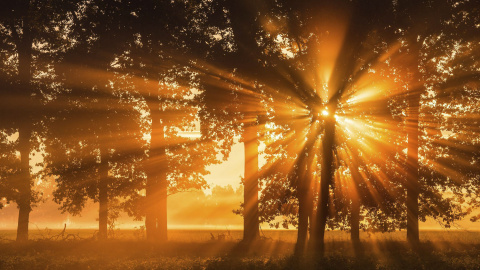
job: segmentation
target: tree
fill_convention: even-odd
[[[227,4],[232,24],[232,32],[239,47],[237,54],[242,56],[241,65],[237,64],[240,73],[257,79],[258,86],[264,84],[271,88],[278,87],[283,90],[285,95],[292,95],[297,99],[304,103],[308,115],[316,121],[316,117],[320,115],[322,103],[330,107],[330,117],[325,118],[327,136],[323,137],[324,145],[323,162],[327,162],[322,168],[323,179],[331,179],[333,172],[330,165],[333,161],[329,149],[333,149],[333,135],[335,123],[333,116],[341,93],[346,86],[354,67],[356,54],[355,49],[363,40],[369,32],[381,23],[377,21],[389,19],[388,15],[381,17],[373,11],[376,6],[371,3],[348,3],[332,4],[304,3],[300,4],[287,1],[280,3],[272,3],[267,0],[260,3],[250,4],[241,3]],[[320,22],[314,19],[328,9],[344,15],[343,20],[347,18],[346,13],[351,11],[352,25],[344,35],[348,40],[344,42],[336,62],[346,66],[337,65],[329,86],[338,94],[319,94],[315,89],[325,85],[325,81],[308,79],[304,75],[306,66],[317,68],[326,63],[311,63],[310,59],[317,59],[327,55],[326,47],[320,48],[318,41],[334,43],[338,41],[323,37],[315,27]],[[317,211],[323,211],[316,217],[321,219],[315,224],[325,224],[326,220],[327,199],[329,180],[324,180],[322,186],[321,207],[317,207]],[[301,188],[297,197],[302,201],[299,213],[309,213],[303,210],[304,206],[308,208],[308,203],[303,203],[307,195],[302,192],[309,188]],[[318,134],[308,134],[306,146],[314,145],[314,141]],[[299,187],[308,187],[310,177],[298,181]],[[333,26],[322,22],[323,30],[339,30]],[[309,223],[302,222],[301,235],[305,235],[305,225]],[[299,170],[305,166],[299,158]],[[323,230],[319,229],[319,238],[323,239]],[[329,102],[321,101],[331,99]],[[306,218],[302,215],[302,221]]]
[[[333,165],[333,155],[335,136],[335,120],[334,115],[343,93],[366,71],[366,67],[376,61],[377,55],[368,55],[365,62],[360,69],[356,68],[360,45],[373,30],[386,32],[387,23],[392,18],[387,15],[394,9],[389,3],[365,3],[360,1],[352,3],[343,2],[335,3],[315,3],[307,2],[299,4],[286,1],[278,5],[272,4],[279,10],[283,10],[285,19],[276,24],[283,26],[264,30],[269,34],[261,41],[266,44],[275,44],[274,39],[279,37],[292,45],[289,57],[268,48],[267,64],[265,69],[272,73],[287,77],[291,84],[284,83],[285,94],[290,94],[303,103],[306,109],[306,114],[314,119],[319,116],[323,123],[322,150],[322,164],[320,191],[320,198],[318,202],[316,220],[312,231],[319,250],[323,250],[323,237],[328,215],[329,188],[331,184],[334,170]],[[306,67],[311,67],[322,73],[330,72],[330,78],[321,78],[317,75],[313,75],[311,80],[307,75]],[[268,17],[263,14],[259,19],[264,18],[274,26],[276,22],[273,16]],[[308,134],[306,140],[315,140],[319,134]],[[375,11],[379,6],[388,11],[381,14]],[[337,52],[332,52],[333,43],[340,48]],[[323,108],[327,110],[327,117],[322,117]],[[299,193],[299,200],[303,200],[305,194]],[[391,35],[383,37],[387,40],[393,39]],[[330,58],[332,54],[337,55],[337,59]],[[309,59],[320,59],[311,63]],[[308,183],[309,176],[303,180]],[[313,145],[312,141],[305,144]],[[268,80],[269,84],[275,80]],[[281,72],[272,72],[273,69]],[[265,23],[265,29],[269,26]],[[342,42],[340,37],[345,38]]]
[[[52,56],[61,49],[65,42],[62,36],[66,22],[62,12],[72,7],[68,4],[63,5],[58,1],[50,1],[46,4],[35,1],[2,1],[0,25],[3,42],[1,50],[2,60],[2,93],[1,129],[10,135],[18,133],[16,147],[20,153],[20,161],[15,169],[15,176],[10,178],[13,183],[9,186],[14,188],[15,198],[10,197],[17,203],[19,210],[17,237],[18,242],[28,240],[28,232],[29,214],[37,198],[35,193],[32,189],[33,181],[31,173],[30,156],[31,151],[39,148],[41,140],[41,133],[44,128],[43,120],[44,106],[55,95],[56,89],[50,85],[53,74],[49,66],[52,62]]]
[[[247,243],[251,243],[259,237],[258,191],[258,119],[257,110],[259,106],[258,97],[254,94],[245,94],[238,97],[242,103],[239,108],[243,114],[243,127],[242,140],[244,144],[245,156],[244,191],[243,213],[244,219],[244,229],[243,240]],[[255,40],[258,28],[258,24],[255,21],[255,10],[247,8],[255,6],[235,1],[226,2],[226,7],[229,13],[230,23],[236,46],[236,50],[233,54],[234,59],[228,59],[232,65],[234,60],[235,67],[239,69],[239,73],[243,76],[254,75],[249,78],[256,78],[259,74],[255,73],[258,68],[256,61],[257,46]],[[255,86],[250,86],[246,91],[255,91]],[[235,61],[235,59],[245,59],[241,62]]]
[[[414,245],[419,242],[418,219],[424,220],[426,215],[430,215],[437,219],[441,216],[447,227],[452,222],[468,213],[462,211],[460,205],[440,194],[440,190],[452,190],[459,202],[463,201],[463,192],[459,190],[470,186],[468,177],[446,173],[444,168],[438,164],[434,165],[439,159],[439,153],[433,149],[445,149],[441,133],[444,125],[431,118],[439,118],[439,109],[431,106],[432,102],[441,101],[436,96],[443,96],[457,87],[466,86],[476,75],[470,71],[463,74],[450,72],[450,78],[439,76],[440,66],[436,71],[428,66],[447,50],[455,52],[460,48],[465,48],[468,56],[459,54],[457,61],[463,60],[465,65],[474,66],[477,56],[469,51],[471,47],[468,41],[464,43],[463,39],[467,39],[474,32],[473,21],[478,20],[478,8],[473,7],[470,1],[460,4],[451,3],[447,1],[435,4],[437,11],[435,17],[423,12],[433,7],[428,1],[422,2],[416,2],[404,1],[399,4],[399,12],[413,15],[400,19],[403,39],[406,43],[410,51],[408,60],[404,61],[398,65],[404,65],[411,74],[409,83],[409,116],[407,121],[408,127],[408,160],[409,172],[406,184],[407,192],[407,239]],[[441,181],[440,185],[433,183],[433,179]],[[439,38],[439,42],[434,42],[433,38]],[[466,173],[471,170],[464,167]],[[472,10],[471,15],[465,10]],[[428,117],[420,117],[423,113]],[[465,19],[458,19],[461,15]],[[440,212],[434,208],[442,209]],[[453,47],[456,42],[457,48]]]
[[[143,134],[139,109],[135,108],[136,102],[135,98],[128,94],[128,85],[111,71],[115,53],[121,51],[126,42],[132,35],[127,26],[128,22],[117,19],[123,15],[119,10],[120,5],[102,1],[94,1],[78,5],[77,9],[66,14],[72,23],[69,39],[77,42],[62,52],[55,67],[59,83],[64,90],[50,105],[48,143],[47,152],[48,174],[56,177],[57,187],[54,193],[54,200],[61,205],[62,210],[78,215],[89,198],[99,202],[99,238],[106,239],[109,217],[110,201],[119,197],[133,196],[138,190],[139,183],[143,180],[141,169],[136,163],[140,162],[144,151],[142,138]],[[115,40],[115,46],[110,45]]]
[[[218,121],[225,120],[226,112],[215,110],[210,96],[217,91],[207,84],[208,77],[198,71],[204,69],[199,59],[207,58],[215,43],[210,41],[210,34],[202,30],[206,27],[213,27],[205,21],[211,11],[204,1],[194,2],[163,2],[139,1],[128,8],[136,14],[132,22],[136,39],[128,44],[131,46],[119,55],[119,72],[128,75],[135,88],[131,91],[145,103],[151,123],[148,157],[145,163],[145,171],[147,176],[146,189],[146,196],[144,201],[145,221],[148,239],[166,241],[167,237],[167,195],[190,189],[199,189],[207,186],[203,176],[207,174],[205,166],[219,162],[215,154],[221,151],[225,159],[228,157],[228,148],[233,142],[232,136],[227,136],[230,131],[226,129],[229,125],[221,125]],[[156,25],[164,25],[160,30]],[[157,16],[161,13],[167,16]]]

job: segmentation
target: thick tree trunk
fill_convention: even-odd
[[[360,240],[360,228],[359,224],[360,220],[360,201],[358,196],[353,196],[351,200],[352,200],[351,209],[351,239],[354,244],[359,242]]]
[[[108,194],[108,182],[109,178],[108,174],[109,168],[108,162],[105,155],[106,150],[101,150],[101,161],[99,169],[99,181],[98,185],[99,197],[99,228],[98,239],[104,240],[108,238],[108,201],[109,203]]]
[[[350,230],[352,244],[355,254],[358,258],[364,254],[360,240],[360,211],[361,203],[360,198],[357,194],[352,197],[351,214],[351,222],[350,224],[351,228],[351,232]]]
[[[351,219],[350,223],[351,229],[351,239],[354,245],[354,246],[360,242],[360,217],[361,199],[360,184],[362,180],[362,176],[359,172],[359,166],[358,157],[359,159],[358,151],[354,150],[353,149],[352,153],[350,170],[352,179],[351,184],[350,190],[351,210],[350,208],[351,215]]]
[[[166,241],[168,237],[167,232],[167,189],[168,185],[167,178],[167,165],[164,132],[164,128],[161,122],[161,118],[160,114],[158,101],[151,101],[149,105],[152,119],[152,129],[149,155],[147,165],[146,206],[146,218],[145,223],[147,235],[147,239],[153,241]]]
[[[19,150],[21,157],[19,184],[19,196],[17,203],[19,210],[17,233],[17,241],[24,241],[28,240],[29,215],[31,211],[32,195],[32,181],[30,173],[29,156],[31,148],[30,140],[32,133],[32,112],[31,87],[30,83],[31,79],[32,51],[32,34],[29,26],[28,9],[27,5],[23,15],[23,33],[21,39],[17,40],[18,55],[19,63],[18,67],[20,84],[18,91],[20,91],[19,95],[22,96],[24,104],[22,104],[17,116],[21,121],[19,128]],[[16,29],[11,29],[11,31],[16,31]]]
[[[312,228],[314,223],[312,219],[313,213],[313,194],[311,185],[312,183],[312,176],[307,174],[306,178],[309,178],[305,184],[307,185],[308,189],[301,193],[299,197],[299,215],[298,217],[299,221],[298,226],[297,239],[295,247],[295,256],[302,256],[305,252],[306,246],[308,242],[309,237],[309,227]]]
[[[407,239],[410,244],[415,245],[419,244],[419,206],[418,202],[419,194],[419,184],[418,180],[419,174],[418,154],[419,122],[420,94],[413,93],[409,98],[409,117],[407,121],[408,145],[407,168],[408,166],[408,177],[406,185],[407,195],[407,200],[406,204],[407,208]]]
[[[362,176],[359,171],[359,153],[356,149],[352,149],[352,155],[350,165],[351,176],[352,178],[349,197],[351,201],[350,212],[350,228],[351,226],[350,234],[352,243],[356,256],[360,256],[364,255],[360,240],[360,213],[362,200],[362,196],[360,186],[362,182]]]
[[[256,122],[254,120],[250,125],[246,127],[243,136],[245,156],[244,186],[244,233],[243,238],[244,242],[252,242],[259,237],[259,224],[258,201],[258,155],[257,126]]]
[[[108,222],[109,200],[108,194],[109,174],[109,167],[107,155],[108,153],[107,149],[100,149],[101,158],[101,162],[99,168],[99,181],[98,185],[99,197],[99,239],[108,239]]]
[[[21,158],[20,173],[18,189],[19,191],[19,198],[17,199],[17,203],[19,210],[17,233],[17,241],[24,241],[28,240],[29,214],[31,211],[31,201],[32,197],[31,184],[31,180],[29,160],[30,148],[30,137],[31,131],[28,123],[27,125],[19,130],[19,147]]]
[[[244,143],[245,157],[244,186],[244,230],[243,241],[246,243],[251,243],[259,237],[258,189],[258,164],[257,117],[256,119],[259,103],[257,99],[254,95],[246,95],[241,97],[243,102],[242,107],[247,117],[251,117],[245,127],[242,138]],[[238,73],[251,78],[257,78],[259,65],[257,56],[257,51],[258,45],[253,34],[257,26],[256,17],[257,4],[252,0],[246,1],[228,1],[226,6],[231,15],[230,20],[234,38],[238,48],[234,58],[242,61],[225,61],[224,64],[233,64],[232,68],[239,69]]]
[[[295,247],[295,255],[299,256],[303,255],[308,241],[308,236],[309,222],[310,220],[310,228],[312,224],[313,193],[312,189],[313,171],[316,170],[312,168],[315,154],[313,149],[317,136],[316,122],[314,120],[307,136],[308,136],[307,142],[299,157],[296,174],[297,180],[297,198],[299,202],[298,225],[297,239]]]
[[[407,239],[410,244],[415,245],[419,244],[419,224],[418,219],[419,215],[418,206],[418,198],[419,194],[417,188],[413,187],[407,188]],[[412,183],[408,185],[413,185],[416,183]]]
[[[160,168],[158,179],[158,193],[159,195],[157,205],[157,220],[158,240],[163,242],[168,240],[167,219],[167,187],[168,189],[166,158],[166,154],[165,147],[162,147],[160,155],[164,158],[161,159],[163,160],[162,165]],[[162,131],[162,137],[161,135],[162,142],[164,137],[163,130],[163,125],[161,129]]]
[[[148,241],[153,241],[157,238],[156,219],[156,214],[154,206],[155,204],[155,194],[154,192],[157,180],[155,174],[151,170],[151,162],[153,162],[153,159],[150,155],[147,162],[147,170],[146,195],[145,202],[145,221],[146,237]]]
[[[322,144],[323,159],[321,171],[320,193],[317,208],[317,220],[314,237],[313,237],[315,252],[322,257],[324,253],[324,239],[329,207],[329,188],[334,174],[333,157],[335,133],[335,119],[333,115],[326,118],[325,128],[325,132]]]
[[[308,192],[305,187],[300,187],[298,190],[299,212],[298,213],[298,224],[297,239],[295,247],[295,255],[300,257],[304,253],[308,237],[309,214],[308,209],[309,200],[308,196]],[[305,172],[303,176],[298,174],[297,175],[300,186],[303,186],[307,183],[303,183],[305,178]],[[299,164],[299,170],[306,170],[304,164]]]
[[[154,241],[158,238],[157,221],[156,201],[158,200],[158,163],[159,159],[158,155],[159,143],[160,120],[158,116],[158,103],[151,101],[150,110],[152,121],[152,129],[151,134],[149,155],[147,165],[146,202],[145,208],[146,214],[145,224],[146,230],[146,236],[149,241]]]
[[[155,190],[157,183],[157,177],[155,174],[153,167],[154,160],[151,149],[147,162],[146,168],[147,179],[146,186],[145,211],[145,220],[146,236],[147,240],[153,241],[157,238],[157,234],[156,221],[157,220],[155,208]],[[153,139],[150,144],[153,144]],[[152,135],[153,138],[153,132]]]

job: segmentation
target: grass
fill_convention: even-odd
[[[414,251],[403,241],[405,234],[401,232],[385,234],[361,234],[363,256],[356,256],[345,232],[328,232],[326,238],[326,253],[324,258],[299,259],[292,256],[296,234],[296,231],[265,231],[265,238],[248,249],[238,243],[242,231],[232,231],[225,241],[210,239],[212,232],[217,239],[219,234],[229,234],[225,231],[188,231],[174,230],[169,232],[170,240],[164,244],[149,243],[141,239],[139,234],[134,231],[118,231],[115,239],[103,242],[92,240],[93,230],[67,230],[68,233],[76,234],[83,239],[63,241],[45,240],[47,234],[54,235],[57,231],[45,231],[31,232],[31,237],[37,239],[23,244],[10,241],[15,235],[15,231],[0,231],[0,235],[4,240],[0,245],[0,269],[154,269],[436,269],[480,269],[480,232],[440,231],[422,231],[422,242],[419,249]]]

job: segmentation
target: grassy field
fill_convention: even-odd
[[[61,231],[32,230],[30,235],[33,240],[23,244],[14,243],[15,231],[0,231],[0,269],[218,269],[436,269],[480,269],[480,232],[452,231],[421,231],[422,241],[419,249],[414,251],[406,244],[404,232],[377,234],[361,233],[363,254],[356,256],[346,232],[328,232],[326,236],[326,252],[324,258],[306,258],[299,259],[292,256],[296,235],[296,231],[264,231],[264,238],[248,248],[239,243],[242,231],[174,230],[169,231],[169,241],[163,245],[146,242],[140,230],[119,230],[115,232],[115,238],[104,242],[93,241],[94,230],[67,230],[63,237],[69,236],[65,241],[55,237]]]
[[[243,231],[239,230],[169,230],[169,240],[176,242],[203,242],[211,240],[212,234],[217,240],[220,234],[225,236],[225,240],[240,241],[242,238]],[[460,242],[464,244],[480,244],[480,231],[454,230],[433,230],[429,231],[421,231],[420,237],[421,241],[450,242]],[[293,243],[296,241],[297,234],[296,230],[264,230],[260,232],[262,237],[269,240]],[[360,236],[363,241],[404,241],[406,238],[406,231],[389,233],[377,233],[361,232]],[[126,230],[118,229],[114,231],[113,238],[117,240],[142,240],[145,236],[144,231],[138,229],[132,230]],[[62,232],[62,230],[55,230],[35,228],[30,230],[29,235],[30,240],[44,240],[55,236]],[[85,240],[91,238],[97,231],[92,229],[70,229],[66,228],[65,234],[74,234],[77,238]],[[325,238],[326,242],[333,241],[349,241],[349,233],[345,231],[327,231]],[[14,240],[16,235],[16,230],[0,230],[0,242]]]

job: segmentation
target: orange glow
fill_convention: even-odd
[[[36,239],[53,240],[50,229],[65,230],[57,236],[63,246],[87,246],[99,239],[99,248],[122,246],[141,251],[169,269],[194,257],[183,269],[224,269],[230,263],[252,261],[251,268],[355,268],[357,264],[389,269],[388,263],[414,260],[417,268],[446,264],[449,253],[438,256],[441,260],[423,264],[422,254],[436,254],[442,248],[450,251],[449,242],[430,242],[424,229],[480,230],[480,204],[480,45],[478,8],[470,1],[443,1],[448,8],[431,16],[431,1],[272,1],[82,1],[59,8],[62,13],[46,16],[64,1],[44,1],[50,12],[37,13],[44,8],[36,1],[24,1],[5,10],[28,9],[0,19],[0,37],[5,44],[0,50],[0,250],[10,251],[1,244],[15,238],[2,236],[17,230],[19,243],[36,232]],[[37,263],[39,240],[26,250],[35,259],[5,259],[6,265]],[[136,259],[127,253],[125,267],[155,268],[148,258]],[[479,266],[477,253],[458,252],[467,263],[474,268]],[[275,267],[276,255],[287,267]],[[395,258],[397,252],[408,254],[406,260]],[[64,231],[73,229],[85,230],[76,234]],[[102,261],[85,259],[85,266],[91,261],[101,265]]]

